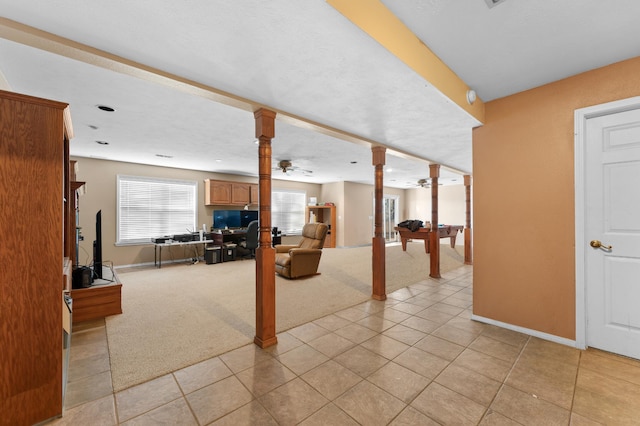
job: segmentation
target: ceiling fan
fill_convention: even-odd
[[[422,178],[424,179],[419,179],[417,182],[417,186],[424,188],[430,188],[431,186],[431,179],[426,179]]]
[[[297,167],[292,164],[291,160],[280,160],[277,166],[272,170],[279,170],[287,175],[291,175],[292,172],[300,172],[304,175],[309,176],[313,173],[311,170],[307,170]]]
[[[432,184],[432,182],[431,178],[422,178],[424,179],[419,179],[415,185],[417,187],[427,188],[431,188]],[[443,186],[443,184],[442,183],[438,183],[438,186]]]

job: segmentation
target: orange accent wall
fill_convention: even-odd
[[[574,130],[574,110],[581,108],[640,95],[640,56],[503,98],[485,103],[485,125],[473,130],[474,272],[474,314],[479,316],[573,340],[575,336],[575,289]]]

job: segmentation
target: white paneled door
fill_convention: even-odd
[[[586,345],[627,356],[640,359],[640,104],[629,109],[586,119],[585,133],[584,160],[584,268],[586,323]]]

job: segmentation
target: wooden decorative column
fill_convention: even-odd
[[[464,180],[466,200],[466,220],[464,232],[464,254],[465,258],[464,263],[468,265],[472,265],[472,241],[471,218],[471,175],[465,175]]]
[[[435,278],[440,278],[440,262],[439,258],[440,252],[440,242],[438,224],[438,183],[440,164],[430,164],[431,192],[431,198],[432,212],[431,221],[430,244],[430,277]]]
[[[377,146],[372,147],[372,162],[375,168],[374,199],[375,212],[374,213],[374,236],[372,240],[372,298],[378,300],[386,300],[386,288],[385,265],[386,261],[385,254],[385,239],[383,233],[383,168],[385,161],[386,148]]]
[[[277,343],[275,328],[276,307],[275,302],[275,250],[272,246],[271,221],[271,157],[272,153],[271,140],[275,135],[275,112],[264,109],[260,109],[254,112],[256,136],[259,140],[259,245],[256,251],[256,334],[254,338],[254,343],[261,348],[269,347]]]

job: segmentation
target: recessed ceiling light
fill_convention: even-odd
[[[103,111],[108,112],[114,112],[115,110],[114,108],[104,105],[97,105],[97,108]]]
[[[101,141],[99,140],[94,142],[98,143],[96,144],[104,145],[108,145],[109,143],[105,141]]]
[[[387,171],[385,172],[393,172],[393,168],[389,168],[385,170]]]
[[[170,155],[156,154],[157,157],[164,158],[172,158],[174,157]]]
[[[218,163],[223,161],[221,160],[223,159],[215,159],[215,162],[219,162]]]

